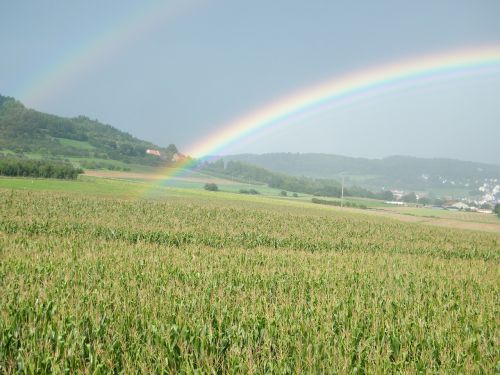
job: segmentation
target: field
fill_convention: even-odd
[[[0,360],[0,373],[132,373],[417,373],[491,373],[500,372],[499,329],[499,289],[500,233],[446,228],[402,221],[369,211],[313,205],[305,200],[273,197],[271,190],[262,196],[248,196],[226,192],[215,193],[179,186],[163,186],[140,180],[121,180],[86,177],[77,181],[0,179]]]
[[[434,218],[458,220],[468,222],[476,222],[483,223],[498,224],[499,222],[497,215],[493,214],[487,214],[475,212],[441,210],[437,209],[408,207],[394,207],[388,208],[386,207],[385,209],[405,215],[421,217]]]

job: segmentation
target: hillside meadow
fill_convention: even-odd
[[[353,210],[323,207],[303,201],[178,188],[152,187],[143,182],[85,178],[77,181],[0,179],[0,372],[5,373],[366,373],[490,373],[500,372],[499,332],[500,232],[462,230],[410,223]]]

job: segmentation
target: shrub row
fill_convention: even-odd
[[[312,198],[312,203],[327,205],[336,206],[341,206],[341,202],[340,201],[336,201],[326,200],[316,198]],[[367,206],[363,204],[358,204],[354,202],[347,201],[343,201],[343,206],[348,207],[364,209],[367,209]]]
[[[9,176],[17,176],[34,177],[68,179],[76,179],[79,174],[83,173],[83,170],[78,168],[73,167],[70,163],[57,161],[40,160],[6,157],[0,157],[0,175]]]

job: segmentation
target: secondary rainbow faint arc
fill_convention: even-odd
[[[99,65],[122,50],[126,49],[131,43],[138,41],[149,34],[156,28],[166,24],[180,16],[185,10],[204,0],[182,0],[182,2],[160,1],[155,2],[151,5],[146,2],[139,2],[137,8],[131,9],[127,15],[114,23],[110,23],[107,28],[85,41],[75,44],[50,65],[41,68],[36,77],[31,78],[24,87],[20,88],[16,95],[26,103],[32,105],[61,94],[66,89],[70,88],[73,81],[94,65]]]
[[[344,98],[386,89],[390,90],[394,84],[409,82],[421,82],[431,78],[445,76],[450,74],[463,76],[483,72],[491,68],[500,68],[500,45],[478,48],[473,48],[426,56],[360,71],[335,78],[319,85],[306,88],[247,114],[221,127],[221,130],[200,142],[189,147],[187,154],[198,158],[210,155],[215,155],[229,145],[258,131],[276,124],[280,126],[286,125],[286,121],[299,114],[306,114],[310,111]],[[196,160],[186,160],[176,168],[166,170],[162,178],[167,179],[179,171],[195,164]]]

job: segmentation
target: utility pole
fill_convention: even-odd
[[[344,190],[344,176],[342,176],[342,180],[341,195],[341,209],[343,206]]]

